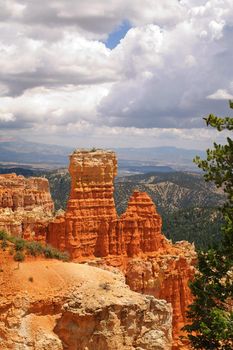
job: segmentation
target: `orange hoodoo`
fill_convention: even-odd
[[[76,150],[70,157],[70,163],[69,170],[71,177],[71,190],[66,212],[63,216],[58,217],[50,224],[48,241],[59,249],[68,250],[73,258],[86,257],[104,257],[110,255],[117,255],[136,256],[141,253],[152,252],[165,247],[167,243],[165,238],[161,233],[161,218],[158,214],[152,201],[146,193],[134,192],[129,202],[127,211],[119,219],[116,213],[113,195],[114,188],[113,184],[117,171],[117,160],[114,152],[98,150],[92,152],[84,150]]]

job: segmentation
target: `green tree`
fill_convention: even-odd
[[[203,252],[198,252],[198,263],[197,267],[198,271],[190,286],[193,294],[195,298],[193,304],[189,306],[188,317],[190,323],[183,328],[188,332],[188,337],[194,349],[208,349],[233,350],[233,142],[231,138],[227,136],[227,142],[223,145],[214,143],[214,149],[207,149],[207,156],[206,160],[202,160],[198,157],[194,160],[197,164],[204,172],[205,181],[213,181],[217,187],[221,187],[226,195],[226,200],[224,205],[221,209],[224,218],[224,222],[221,228],[222,232],[222,239],[220,245]],[[212,114],[205,119],[207,125],[217,129],[219,131],[226,130],[230,133],[233,129],[233,118],[228,117],[220,118]],[[233,108],[233,104],[230,100],[230,108]]]

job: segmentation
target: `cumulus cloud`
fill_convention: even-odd
[[[233,94],[229,93],[227,90],[223,89],[219,89],[212,94],[206,97],[210,99],[220,100],[233,99]]]
[[[47,2],[20,0],[1,0],[2,17],[6,20],[13,19],[17,19],[23,23],[32,26],[42,25],[48,27],[75,27],[90,37],[99,39],[105,37],[118,25],[125,19],[128,19],[132,24],[136,26],[149,23],[156,23],[159,25],[166,25],[170,26],[176,23],[180,20],[185,12],[184,6],[178,1],[162,0],[164,1],[145,0],[142,7],[141,0],[113,0],[109,3],[104,0],[93,0],[89,3],[83,0],[51,0]]]
[[[27,90],[21,95],[17,97],[7,97],[1,98],[1,107],[0,126],[1,124],[1,119],[4,122],[10,122],[10,127],[14,127],[27,128],[34,125],[41,124],[43,127],[50,128],[54,125],[59,126],[69,125],[77,122],[77,119],[84,121],[87,120],[91,120],[93,124],[96,120],[92,118],[96,113],[96,107],[101,99],[107,94],[109,88],[107,84],[92,86],[79,86],[79,87],[71,85],[60,88],[54,89],[39,87]]]
[[[149,135],[162,139],[162,135],[168,139],[187,139],[183,130],[203,127],[202,117],[211,112],[218,114],[227,114],[227,104],[225,100],[233,97],[233,77],[232,68],[233,2],[229,0],[198,0],[162,1],[146,0],[142,3],[138,0],[114,0],[110,2],[103,0],[93,0],[90,4],[83,0],[53,0],[46,2],[19,0],[0,0],[0,127],[20,130],[32,128],[35,135],[43,134],[43,130],[58,136],[65,126],[68,134],[74,130],[84,136],[91,133],[94,138],[100,133],[116,137],[123,143],[123,137],[127,141],[129,134],[135,139],[139,136],[146,141]],[[132,27],[113,50],[106,47],[105,43],[110,33],[116,29],[123,21],[128,21]]]
[[[9,122],[13,122],[15,119],[14,115],[11,113],[0,110],[0,121],[4,122],[2,123]]]
[[[232,78],[231,59],[233,55],[233,50],[227,37],[213,36],[212,32],[203,39],[201,35],[204,29],[196,19],[192,17],[192,21],[186,20],[180,23],[171,31],[161,30],[158,26],[148,25],[131,29],[121,43],[114,51],[115,59],[125,64],[121,64],[125,78],[113,85],[110,92],[101,102],[99,111],[103,118],[108,114],[107,121],[112,125],[147,127],[176,127],[180,128],[191,127],[198,127],[202,125],[201,116],[208,114],[213,107],[217,113],[224,113],[228,106],[224,107],[224,103],[213,104],[209,99],[212,93],[220,87],[230,89],[230,83]],[[224,97],[229,98],[229,94]]]

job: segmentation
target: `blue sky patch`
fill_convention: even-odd
[[[107,47],[110,49],[114,49],[119,43],[122,38],[124,38],[129,29],[132,27],[128,21],[123,21],[114,31],[110,33],[105,43],[106,47]]]

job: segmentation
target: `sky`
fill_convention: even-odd
[[[225,135],[205,127],[202,118],[211,113],[222,115],[230,115],[227,101],[233,97],[233,0],[110,0],[49,0],[0,0],[0,139],[19,137],[30,141],[78,147],[134,147],[173,146],[186,148],[203,149],[211,145],[213,141],[223,142]]]

